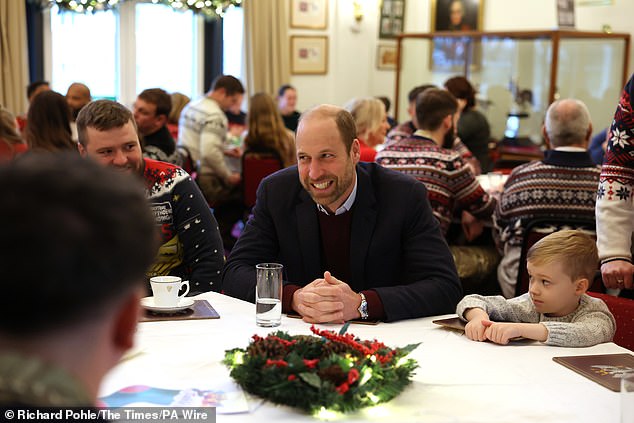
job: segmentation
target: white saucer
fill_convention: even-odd
[[[194,304],[194,300],[188,297],[181,298],[177,306],[173,307],[157,306],[154,301],[154,297],[150,296],[141,299],[140,303],[145,309],[156,312],[165,313],[173,313],[184,310],[190,307]]]

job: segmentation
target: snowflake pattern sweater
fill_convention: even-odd
[[[597,232],[597,245],[602,263],[617,259],[623,259],[631,261],[631,236],[634,230],[634,205],[632,195],[632,191],[634,184],[634,122],[634,116],[631,100],[634,93],[634,74],[625,86],[614,116],[610,129],[608,145],[605,155],[598,189],[596,206]]]

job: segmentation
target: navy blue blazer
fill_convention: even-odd
[[[373,289],[382,301],[387,321],[393,321],[455,312],[457,303],[462,297],[462,290],[452,256],[429,204],[425,185],[411,177],[382,167],[374,163],[359,163],[356,168],[358,184],[352,219],[350,254],[351,281],[346,281],[354,291]],[[222,290],[228,295],[249,301],[255,302],[255,265],[264,262],[275,262],[284,264],[284,282],[304,286],[323,275],[320,247],[320,234],[316,204],[300,184],[297,166],[279,171],[263,180],[257,192],[257,200],[252,216],[232,251],[223,271]]]

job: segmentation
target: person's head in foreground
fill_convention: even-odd
[[[298,126],[296,136],[296,149],[297,153],[299,178],[302,185],[316,203],[321,205],[330,212],[334,212],[337,208],[343,204],[353,190],[356,177],[355,167],[360,157],[359,148],[359,142],[356,138],[356,129],[354,120],[351,114],[342,108],[331,105],[319,105],[303,113]]]
[[[536,310],[540,313],[552,316],[564,316],[570,314],[578,307],[580,297],[587,291],[593,280],[598,267],[598,254],[595,241],[589,236],[578,230],[561,230],[553,233],[541,239],[530,248],[527,255],[527,269],[530,277],[529,292]]]
[[[94,404],[102,378],[132,345],[139,314],[139,301],[145,291],[145,271],[155,256],[155,223],[146,202],[143,189],[134,178],[113,171],[72,153],[48,154],[31,153],[0,167],[0,227],[4,237],[0,275],[5,284],[0,301],[0,403],[30,406],[89,406]]]
[[[96,100],[83,107],[77,118],[78,140],[79,151],[81,155],[90,157],[103,165],[110,166],[122,172],[135,173],[141,173],[143,166],[142,150],[135,121],[132,112],[122,105],[116,102],[108,100]]]

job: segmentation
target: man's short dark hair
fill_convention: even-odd
[[[49,82],[44,80],[39,80],[33,82],[27,86],[27,98],[30,98],[32,95],[39,87],[44,86],[49,86]]]
[[[233,76],[229,75],[220,75],[213,80],[211,87],[211,91],[215,91],[220,89],[224,89],[227,96],[232,96],[236,94],[244,94],[245,92],[244,88],[242,84],[238,79]]]
[[[410,103],[415,102],[419,94],[425,91],[430,88],[437,88],[437,86],[433,84],[426,84],[415,87],[409,91],[408,96],[408,102]]]
[[[100,131],[106,131],[115,128],[121,128],[131,121],[136,131],[136,124],[131,111],[119,103],[109,100],[97,100],[89,103],[80,110],[76,122],[78,134],[78,140],[81,145],[86,146],[86,129],[90,127]]]
[[[3,235],[1,254],[0,278],[4,286],[0,300],[0,334],[25,338],[60,329],[104,316],[115,305],[143,283],[145,271],[155,258],[157,240],[156,227],[140,182],[130,175],[118,173],[74,153],[30,153],[0,167],[0,230]]]
[[[281,85],[278,91],[278,97],[282,97],[288,89],[296,90],[295,87],[289,84],[284,84],[282,85]]]
[[[425,130],[435,130],[439,128],[443,120],[448,115],[452,115],[457,112],[458,104],[454,96],[446,90],[435,88],[430,88],[420,94],[416,101],[416,116],[419,128]]]
[[[156,106],[156,116],[165,115],[166,117],[170,114],[172,106],[171,96],[164,90],[160,88],[152,88],[142,91],[138,96],[138,98],[143,100]]]

